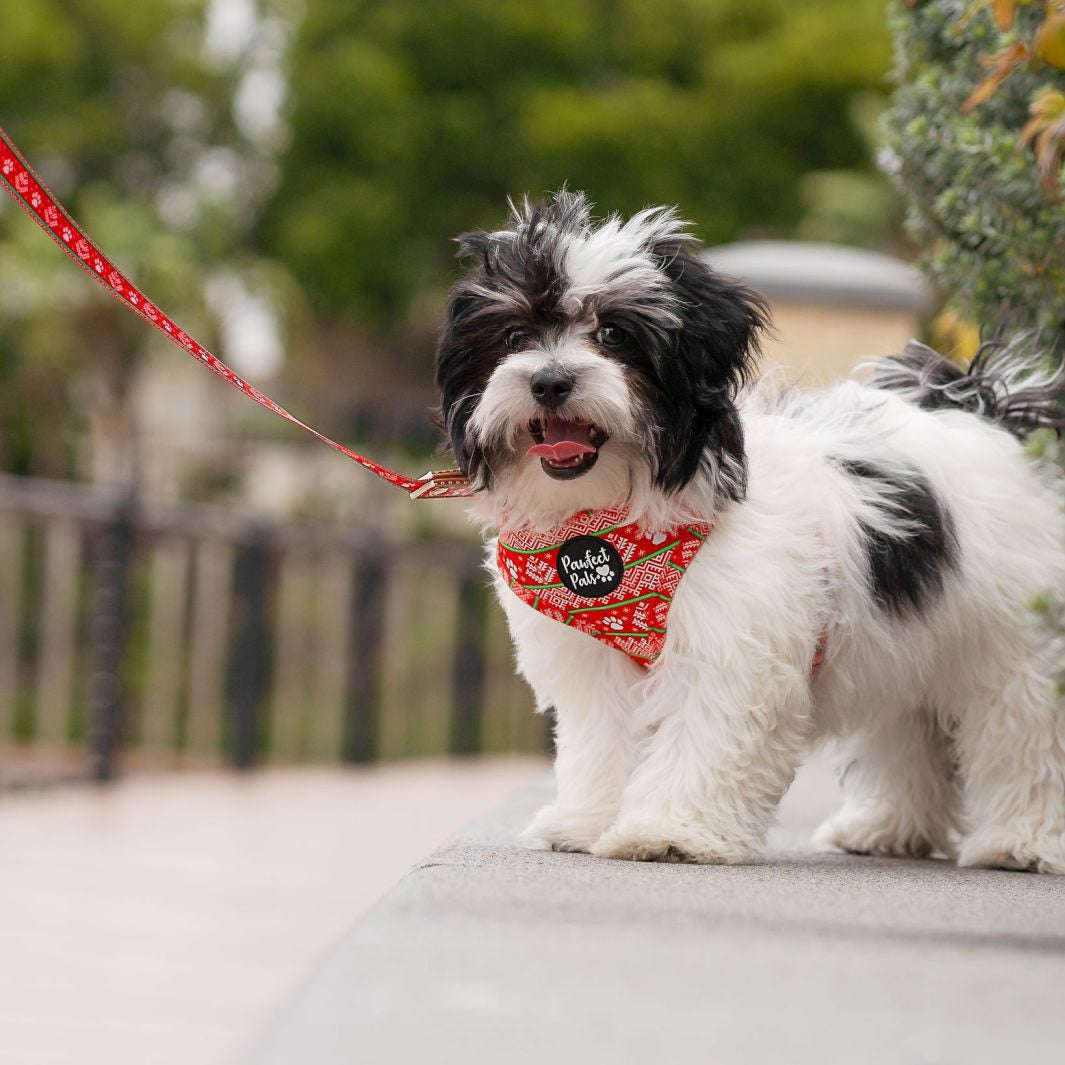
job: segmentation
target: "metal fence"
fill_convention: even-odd
[[[0,785],[5,765],[48,764],[106,781],[123,761],[192,764],[223,760],[242,768],[264,760],[364,762],[402,756],[545,748],[545,721],[531,712],[531,698],[514,673],[503,620],[488,588],[477,545],[454,541],[388,543],[361,533],[309,524],[271,523],[206,505],[152,506],[85,486],[0,476],[0,758]]]

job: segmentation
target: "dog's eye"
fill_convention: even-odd
[[[626,334],[621,328],[615,325],[607,323],[601,326],[595,335],[596,342],[607,347],[616,347],[624,341]]]
[[[519,328],[512,328],[507,330],[504,336],[504,342],[507,349],[511,351],[516,351],[526,343],[528,339],[528,334],[526,330]]]

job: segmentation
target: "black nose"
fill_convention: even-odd
[[[530,389],[535,399],[546,408],[553,409],[562,405],[573,390],[573,380],[569,375],[555,368],[545,368],[536,372],[530,379]]]

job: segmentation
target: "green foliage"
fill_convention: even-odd
[[[892,226],[892,205],[870,169],[865,113],[882,102],[890,49],[881,0],[580,0],[562,5],[536,0],[253,0],[237,5],[197,0],[159,0],[133,7],[121,0],[36,0],[0,4],[0,121],[92,236],[181,324],[217,351],[225,335],[210,285],[223,274],[265,299],[280,320],[286,353],[317,343],[316,366],[381,365],[380,349],[393,355],[388,375],[407,369],[406,396],[425,378],[427,335],[439,319],[442,291],[454,273],[451,239],[462,229],[499,224],[508,195],[542,194],[563,184],[587,189],[603,210],[630,212],[649,203],[676,202],[709,243],[773,232],[861,242],[879,242]],[[0,203],[0,469],[63,476],[85,474],[88,461],[79,448],[89,416],[127,450],[136,436],[127,398],[145,356],[180,357],[140,322],[79,276],[8,202]],[[251,11],[254,25],[213,42],[211,24],[219,9]],[[314,401],[338,419],[364,386],[320,388]],[[244,112],[275,92],[288,102],[275,120],[250,120]],[[288,365],[286,385],[312,389],[313,379]],[[270,420],[248,413],[258,432],[273,432]]]
[[[808,171],[860,169],[868,154],[848,107],[858,92],[881,92],[889,50],[881,0],[578,0],[562,5],[538,0],[360,0],[348,3],[310,0],[291,58],[291,142],[280,187],[260,230],[261,248],[287,263],[321,309],[392,327],[419,293],[439,290],[453,272],[451,239],[462,229],[499,224],[507,196],[540,195],[565,183],[587,190],[602,209],[629,212],[653,202],[677,202],[710,243],[732,239],[747,231],[789,231],[807,209],[799,181]]]
[[[908,203],[907,227],[922,251],[923,264],[948,299],[968,318],[992,329],[1007,320],[1010,328],[1065,325],[1065,208],[1048,197],[1032,154],[1018,142],[1034,97],[1048,86],[1065,89],[1065,72],[1039,63],[1023,63],[978,106],[965,113],[964,104],[989,75],[981,57],[1002,54],[1020,41],[1030,40],[1045,15],[1042,3],[1018,6],[1010,30],[1001,29],[989,6],[974,5],[968,0],[922,0],[911,8],[896,1],[893,16],[898,87],[886,125],[892,151],[884,157]]]
[[[226,268],[261,277],[261,286],[287,292],[284,271],[255,259],[248,249],[248,233],[271,186],[273,145],[268,131],[243,129],[233,103],[250,68],[258,61],[254,35],[241,55],[213,54],[205,44],[207,0],[163,0],[131,5],[121,0],[36,0],[0,5],[0,122],[87,231],[171,314],[209,344],[216,340],[216,324],[204,298],[210,272]],[[92,406],[102,419],[122,429],[132,376],[145,352],[169,347],[71,267],[4,195],[0,204],[0,470],[66,476],[79,472],[76,442],[85,425],[81,412]],[[260,37],[271,28],[265,13],[257,26]]]

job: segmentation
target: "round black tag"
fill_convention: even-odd
[[[558,550],[556,564],[557,571],[562,584],[576,594],[588,598],[596,598],[608,595],[620,585],[623,573],[622,559],[618,551],[603,539],[593,536],[576,536],[564,542]]]

